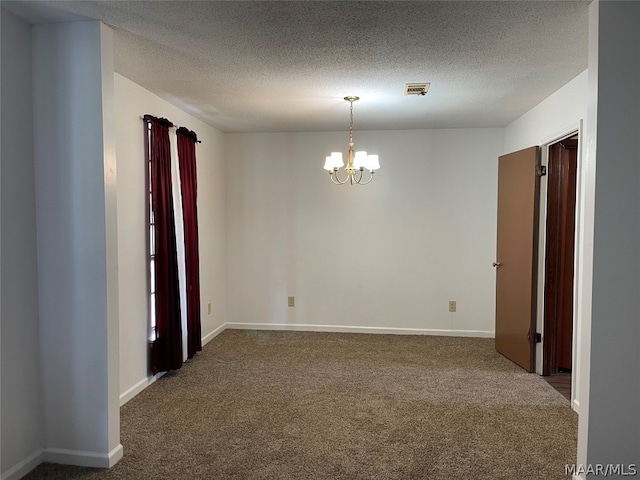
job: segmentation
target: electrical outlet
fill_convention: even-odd
[[[288,299],[288,306],[290,307],[294,307],[295,305],[295,297],[293,296],[289,296]]]
[[[454,300],[450,301],[449,302],[449,312],[456,312],[457,306],[457,302]]]
[[[208,303],[207,308],[207,314],[210,315],[211,315],[212,309],[212,304],[210,303]]]

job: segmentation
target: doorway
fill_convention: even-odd
[[[496,271],[496,350],[529,372],[535,371],[570,391],[572,386],[574,261],[576,222],[576,197],[578,150],[578,133],[574,131],[545,145],[544,150],[533,147],[501,156],[498,167],[498,219]]]
[[[575,134],[548,146],[548,153],[546,211],[546,232],[544,256],[544,304],[543,317],[544,333],[542,374],[546,376],[557,376],[556,381],[562,381],[563,376],[570,386],[571,381],[573,338],[573,308],[576,193],[578,146],[578,135]]]

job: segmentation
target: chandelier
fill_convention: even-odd
[[[344,169],[345,175],[344,179],[339,179],[339,169],[344,166],[342,152],[332,152],[331,155],[326,157],[324,169],[328,171],[333,184],[340,185],[347,183],[365,185],[371,181],[376,170],[380,168],[378,155],[368,155],[366,151],[353,151],[354,144],[353,139],[353,103],[360,98],[356,96],[348,96],[343,98],[350,103],[350,113],[349,140],[347,158],[347,164]],[[365,169],[370,172],[365,181],[363,178],[363,173]]]

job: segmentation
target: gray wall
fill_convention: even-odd
[[[36,253],[36,215],[35,210],[31,84],[31,35],[29,26],[7,11],[2,10],[1,15],[1,150],[1,331],[1,432],[0,463],[3,475],[11,468],[28,470],[30,465],[38,462],[43,443],[43,420],[39,370],[38,299]]]
[[[589,71],[590,105],[589,130],[593,133],[589,140],[590,155],[595,154],[596,170],[591,346],[590,385],[588,425],[580,424],[588,429],[586,463],[591,464],[640,464],[640,334],[640,92],[640,2],[596,2],[591,5],[590,58]]]
[[[46,438],[45,461],[100,467],[109,467],[122,456],[122,448],[119,442],[119,402],[117,244],[117,187],[113,106],[112,32],[98,21],[48,24],[33,27],[33,75],[34,147],[40,324],[40,350]]]

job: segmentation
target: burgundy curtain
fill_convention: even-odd
[[[182,199],[185,251],[186,275],[187,334],[188,358],[192,358],[197,352],[202,350],[201,335],[200,289],[199,274],[199,252],[197,206],[197,175],[195,149],[197,138],[196,133],[181,126],[177,131],[177,142]]]
[[[150,177],[151,197],[155,242],[155,299],[156,337],[152,344],[152,370],[154,374],[158,372],[179,369],[183,364],[181,320],[174,210],[173,211],[169,127],[174,126],[167,120],[145,115],[145,126],[150,129],[150,140],[147,144],[147,159],[150,163]]]

